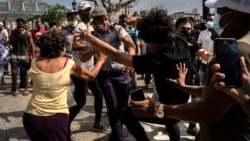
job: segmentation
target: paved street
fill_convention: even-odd
[[[23,128],[22,123],[22,115],[25,108],[29,99],[30,99],[31,95],[25,97],[21,94],[17,97],[13,97],[10,92],[10,86],[11,80],[10,75],[6,75],[6,80],[5,78],[6,85],[1,86],[0,88],[0,141],[29,141],[29,140]],[[71,126],[73,137],[78,141],[107,141],[108,137],[108,134],[97,132],[92,131],[92,127],[94,120],[94,116],[93,97],[91,93],[87,97],[87,102],[83,109],[77,116]],[[148,135],[152,141],[169,141],[169,139],[164,127],[165,126],[154,124],[142,123],[146,130]],[[182,141],[193,141],[195,138],[186,134],[186,130],[188,123],[186,122],[180,122]],[[135,140],[126,129],[127,128],[123,127],[125,132],[127,141],[135,141]],[[103,115],[103,122],[108,124],[107,117],[106,108],[104,104]],[[145,94],[152,95],[152,87],[149,87],[149,89],[145,90]],[[144,85],[142,80],[138,80],[138,84],[141,88]],[[32,92],[32,89],[29,90]],[[3,97],[1,94],[4,94]],[[22,93],[23,91],[19,92]],[[73,91],[73,85],[72,88]]]

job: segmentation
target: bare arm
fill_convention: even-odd
[[[185,63],[178,63],[180,64],[176,64],[176,67],[178,71],[178,78],[174,79],[167,79],[167,81],[168,81],[175,85],[175,86],[183,91],[184,91],[198,97],[201,97],[202,89],[203,91],[203,86],[187,85],[186,85],[185,81],[186,75],[188,71],[188,67],[187,69]]]
[[[80,51],[85,47],[86,47],[82,42],[82,40],[81,40],[79,35],[75,35],[73,40],[72,49],[72,50],[76,51]]]
[[[106,59],[106,55],[105,57],[102,53],[101,56],[98,60],[94,67],[91,71],[88,70],[83,67],[82,68],[79,64],[75,63],[72,68],[71,73],[73,75],[79,78],[86,80],[93,80],[98,74],[102,66]]]
[[[104,42],[94,36],[89,33],[85,32],[86,31],[80,30],[82,31],[80,37],[83,40],[88,39],[86,40],[90,41],[93,46],[94,47],[99,51],[103,53],[109,58],[112,60],[130,67],[133,67],[133,63],[132,61],[133,55],[132,55],[125,53],[117,51],[115,48]]]
[[[31,46],[32,52],[34,56],[36,50],[34,42],[32,36],[30,32],[28,32],[28,37],[29,43]]]
[[[210,123],[215,122],[221,119],[230,108],[236,104],[236,101],[234,100],[226,94],[221,91],[219,91],[215,89],[210,85],[211,86],[204,88],[206,89],[203,93],[202,99],[203,100],[194,102],[177,105],[164,105],[164,109],[165,117],[181,120],[189,121],[194,122],[201,122]],[[150,98],[145,99],[147,100],[141,101],[131,101],[132,111],[135,116],[140,117],[152,117],[154,116],[155,106],[155,102]]]
[[[141,45],[139,40],[137,40],[136,43],[136,48],[137,52],[136,53],[137,55],[141,55]]]
[[[185,91],[185,92],[197,97],[201,97],[202,89],[203,91],[203,86],[190,85],[186,85],[182,87],[177,87],[183,91]]]
[[[128,53],[131,55],[135,55],[135,49],[136,47],[132,39],[129,35],[125,35],[127,36],[122,37],[122,39],[121,39],[125,46],[128,50]]]
[[[196,55],[200,57],[201,57],[201,59],[205,60],[209,60],[213,55],[213,54],[204,49],[200,49],[194,53],[196,54]]]

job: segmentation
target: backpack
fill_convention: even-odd
[[[134,43],[136,44],[137,41],[137,37],[135,29],[129,28],[126,30],[127,32],[131,37]]]
[[[5,46],[3,42],[0,42],[0,65],[4,65],[8,63],[11,57],[10,56],[10,50],[9,49],[6,45]]]

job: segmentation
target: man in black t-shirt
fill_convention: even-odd
[[[111,59],[115,61],[134,68],[135,72],[140,73],[150,73],[154,75],[156,88],[159,95],[159,102],[167,105],[176,104],[181,104],[186,103],[189,97],[189,94],[182,91],[177,88],[172,84],[167,81],[166,82],[166,78],[175,78],[178,76],[178,72],[176,68],[176,64],[182,62],[186,64],[188,68],[191,68],[191,64],[189,48],[187,45],[187,41],[182,37],[178,35],[176,36],[175,28],[173,24],[173,20],[171,16],[168,16],[166,11],[162,10],[152,10],[148,16],[142,18],[137,24],[137,28],[139,32],[139,37],[144,40],[152,51],[152,52],[142,56],[132,55],[125,53],[120,53],[115,49],[109,45],[104,43],[96,38],[89,34],[82,32],[81,37],[83,38],[87,37],[87,40],[94,44],[96,48],[107,55]],[[179,120],[177,120],[170,118],[160,118],[157,116],[153,117],[149,117],[138,118],[133,115],[130,107],[128,107],[123,109],[122,114],[122,121],[125,125],[131,134],[138,140],[149,141],[149,139],[139,121],[143,120],[147,122],[163,124],[167,127],[170,138],[173,141],[180,141],[180,131],[178,125]],[[186,78],[186,83],[191,85],[191,69],[190,69]]]

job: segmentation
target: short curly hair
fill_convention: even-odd
[[[142,17],[142,19],[137,23],[138,37],[145,41],[146,42],[151,43],[155,43],[163,45],[168,44],[170,44],[171,45],[174,41],[176,37],[176,31],[174,26],[173,17],[167,14],[167,10],[159,9],[152,9],[148,14],[148,15]]]
[[[60,56],[62,52],[66,49],[67,41],[66,35],[64,34],[62,30],[58,29],[51,29],[47,31],[47,32],[40,36],[39,40],[38,40],[37,44],[40,49],[40,56],[44,57],[55,58]]]

